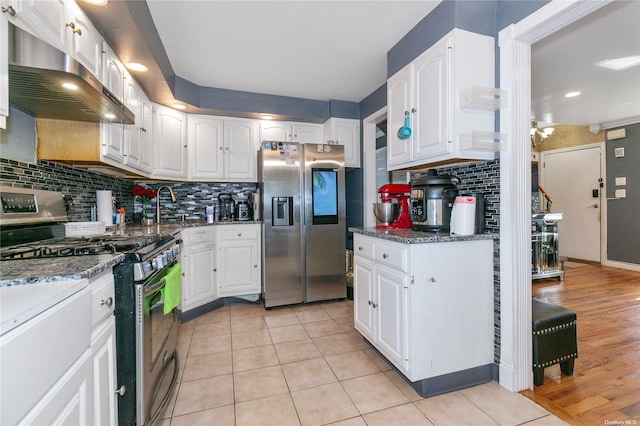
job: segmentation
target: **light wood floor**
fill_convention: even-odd
[[[572,376],[561,375],[559,365],[546,368],[543,385],[521,393],[572,425],[640,425],[640,273],[597,265],[585,265],[577,267],[565,268],[564,284],[560,283],[555,279],[533,281],[532,296],[575,310],[577,317],[578,356]]]

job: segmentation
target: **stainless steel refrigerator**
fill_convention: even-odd
[[[263,225],[263,293],[265,307],[270,307],[342,298],[346,298],[345,253],[345,199],[344,148],[339,145],[303,144],[286,142],[264,141],[258,155],[259,191]]]

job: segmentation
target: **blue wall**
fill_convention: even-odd
[[[626,138],[611,140],[606,140],[606,161],[607,229],[607,258],[610,260],[636,264],[640,264],[640,166],[640,123],[624,126],[626,130]],[[615,186],[615,177],[627,177],[627,186]],[[626,189],[626,198],[620,199],[614,199],[616,189]],[[624,148],[625,157],[615,158],[614,148]]]

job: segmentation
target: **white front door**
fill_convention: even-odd
[[[564,149],[541,152],[541,183],[552,199],[552,212],[563,212],[563,218],[559,225],[559,254],[570,258],[596,262],[601,262],[601,203],[603,188],[600,188],[601,170],[601,164],[604,160],[601,143]]]

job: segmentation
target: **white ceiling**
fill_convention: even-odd
[[[147,0],[149,9],[175,74],[198,85],[202,86],[319,100],[337,100],[359,102],[386,82],[387,76],[386,53],[426,15],[439,4],[439,0],[403,1],[199,1]]]
[[[636,122],[640,119],[640,65],[621,71],[614,71],[594,65],[604,60],[640,55],[640,2],[617,0],[571,25],[532,45],[532,119],[546,123],[582,125],[608,125],[621,123]],[[581,91],[581,96],[565,99],[564,94],[571,91]]]

